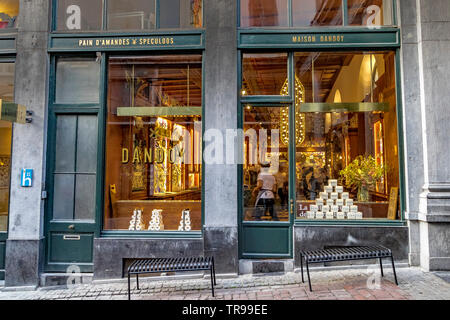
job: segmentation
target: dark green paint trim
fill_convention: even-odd
[[[343,47],[350,48],[396,48],[400,47],[400,33],[398,28],[387,27],[371,30],[359,27],[355,28],[351,27],[343,28],[324,28],[320,29],[314,28],[292,29],[267,29],[263,28],[257,29],[238,29],[238,47],[241,49],[296,49],[342,49]],[[336,36],[336,42],[326,41],[325,36]]]
[[[271,103],[282,104],[291,104],[293,101],[293,97],[289,96],[241,96],[240,100],[242,104],[264,104],[266,105]]]
[[[121,51],[129,52],[129,51],[184,50],[200,50],[205,48],[205,34],[203,29],[197,30],[181,31],[176,30],[168,32],[167,30],[162,31],[142,32],[115,32],[87,33],[54,33],[50,34],[49,45],[48,52],[76,52]],[[110,41],[112,40],[120,40],[122,44],[102,44],[102,41]]]
[[[343,0],[342,3],[342,8],[343,20],[343,24],[344,26],[348,26],[348,0]]]

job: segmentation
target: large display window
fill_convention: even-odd
[[[290,84],[287,78],[283,81],[277,67],[270,73],[267,66],[277,66],[278,56],[252,53],[243,55],[242,86],[246,92],[266,92],[272,95],[277,91],[279,96],[287,96],[290,87],[294,89],[292,105],[269,107],[247,104],[243,105],[244,150],[243,183],[244,221],[272,220],[279,221],[288,214],[289,178],[295,189],[295,206],[290,209],[298,220],[363,220],[383,219],[396,220],[401,219],[400,207],[399,154],[397,111],[395,51],[347,51],[343,52],[295,52],[292,57],[294,67],[292,79],[295,83]],[[264,59],[264,63],[254,64],[250,71],[244,67],[249,57]],[[295,163],[290,164],[289,159],[295,159]],[[281,79],[273,81],[278,74]]]
[[[10,184],[11,158],[12,128],[12,123],[0,120],[0,232],[6,232],[8,229],[8,218],[9,204]],[[10,102],[14,102],[14,73],[15,67],[14,63],[0,63],[0,97],[1,101]]]
[[[240,26],[244,28],[253,27],[301,27],[340,26],[344,25],[374,27],[381,26],[390,26],[394,24],[393,19],[393,0],[240,0]]]
[[[201,28],[203,24],[203,4],[202,0],[136,0],[132,1],[120,0],[88,1],[90,0],[56,0],[56,23],[55,27],[57,31],[61,31],[116,30],[150,30],[170,28],[186,29],[197,28]]]
[[[13,28],[17,28],[18,26],[19,4],[19,0],[2,0],[0,3],[0,30],[5,29]]]
[[[110,57],[108,67],[108,87],[106,139],[104,230],[155,231],[201,231],[202,180],[202,55],[155,55],[134,57]]]

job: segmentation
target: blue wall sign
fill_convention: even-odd
[[[21,187],[31,187],[32,185],[33,173],[33,169],[22,169],[21,176]]]

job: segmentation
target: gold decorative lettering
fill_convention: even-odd
[[[127,148],[122,148],[122,163],[124,164],[128,163],[129,159],[129,152]]]
[[[148,148],[145,148],[144,153],[144,163],[151,163],[153,161],[152,156],[153,154],[150,149],[150,153],[148,149]]]

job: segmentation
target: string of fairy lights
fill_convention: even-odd
[[[306,118],[304,113],[300,113],[300,105],[305,102],[305,89],[303,85],[297,76],[295,76],[295,136],[296,134],[295,140],[296,146],[300,146],[304,142],[306,134],[306,130],[305,121]],[[280,139],[284,145],[289,145],[289,107],[282,107],[280,114]],[[280,94],[283,96],[289,95],[289,88],[288,79],[286,79],[282,87]]]

